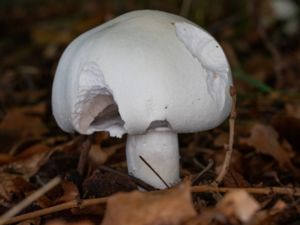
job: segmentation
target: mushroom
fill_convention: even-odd
[[[76,131],[82,134],[91,134],[98,131],[108,131],[111,136],[120,137],[127,132],[126,156],[129,174],[134,176],[155,187],[161,189],[174,185],[180,180],[179,173],[179,150],[177,133],[187,133],[207,130],[216,127],[228,117],[232,103],[229,91],[232,81],[230,69],[225,55],[221,47],[213,37],[197,25],[182,17],[159,11],[147,10],[140,10],[127,13],[89,31],[81,35],[72,42],[64,52],[59,62],[55,76],[52,94],[52,106],[54,116],[59,126],[66,132],[72,132]]]

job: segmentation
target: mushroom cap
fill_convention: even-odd
[[[54,81],[52,95],[52,105],[54,117],[63,131],[72,132],[76,131],[83,134],[90,134],[96,131],[109,131],[111,136],[121,136],[125,133],[134,134],[144,133],[149,129],[165,125],[175,132],[182,133],[201,131],[216,127],[228,117],[232,105],[229,89],[232,84],[231,72],[225,55],[222,49],[215,39],[200,27],[182,17],[159,11],[147,10],[140,10],[131,12],[118,17],[81,35],[72,42],[64,52],[59,62]]]

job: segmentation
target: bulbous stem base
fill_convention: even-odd
[[[167,129],[156,129],[148,131],[146,134],[140,135],[128,135],[127,139],[126,152],[127,161],[128,169],[129,174],[140,179],[149,184],[159,189],[163,189],[167,188],[163,181],[154,173],[140,157],[141,156],[160,176],[168,185],[168,186],[172,186],[179,182],[179,153],[178,140],[177,133],[172,132]]]

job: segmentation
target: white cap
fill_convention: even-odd
[[[83,134],[90,134],[96,131],[109,131],[111,136],[121,136],[125,133],[134,134],[140,134],[144,133],[153,126],[167,126],[176,133],[196,132],[214,128],[224,121],[229,114],[231,107],[231,99],[229,91],[232,81],[229,65],[222,49],[213,37],[197,25],[181,17],[160,11],[143,10],[128,13],[114,19],[81,35],[70,44],[62,56],[57,69],[53,86],[52,104],[54,117],[62,129],[68,132],[78,131]]]

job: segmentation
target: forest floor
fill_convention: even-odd
[[[66,1],[44,1],[43,4],[32,1],[25,3],[16,0],[0,2],[0,54],[1,58],[0,75],[0,215],[0,224],[11,223],[40,225],[103,224],[174,224],[196,225],[235,224],[259,225],[278,224],[293,225],[300,224],[300,67],[299,18],[278,19],[272,10],[270,1],[244,1],[250,3],[242,5],[236,1],[219,1],[203,4],[194,1],[186,17],[197,22],[215,36],[220,43],[229,59],[237,92],[236,117],[216,128],[206,132],[179,135],[182,183],[170,190],[138,192],[137,186],[144,186],[127,175],[125,152],[125,137],[119,139],[109,137],[107,133],[101,132],[88,136],[64,133],[56,124],[51,111],[51,89],[56,67],[63,50],[78,35],[124,12],[142,8],[153,8],[177,13],[181,10],[183,15],[187,12],[186,7],[169,0],[159,4],[152,1]],[[234,137],[233,150],[225,176],[219,176],[224,165],[230,137]],[[293,28],[289,23],[297,23]]]

